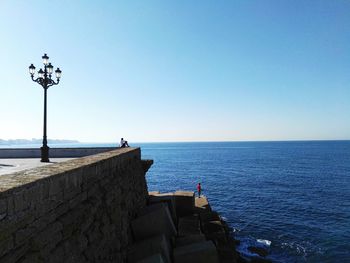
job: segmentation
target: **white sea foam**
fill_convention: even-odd
[[[295,251],[300,255],[306,256],[308,255],[306,246],[305,245],[304,243],[303,245],[295,242],[288,242],[290,243],[285,242],[281,244],[281,246],[282,248],[287,247]]]
[[[271,242],[270,240],[260,239],[246,238],[248,237],[239,239],[240,240],[240,244],[237,248],[237,249],[241,254],[241,255],[247,259],[251,258],[252,257],[257,257],[259,256],[255,253],[251,252],[248,248],[249,247],[259,247],[267,249],[269,249]]]
[[[246,238],[242,238],[244,239],[240,239],[240,244],[237,248],[238,252],[240,252],[240,253],[243,257],[248,258],[253,257],[258,255],[254,253],[253,253],[247,249],[249,248],[247,247],[254,246],[254,241],[252,239]]]
[[[233,228],[232,230],[234,233],[239,232],[240,232],[240,229],[236,228]]]
[[[271,241],[270,240],[258,239],[257,238],[257,242],[264,245],[268,247],[271,245]]]

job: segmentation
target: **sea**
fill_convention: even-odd
[[[195,142],[173,143],[130,143],[131,146],[141,147],[142,159],[153,159],[154,163],[146,175],[149,191],[169,192],[181,189],[195,191],[198,181],[202,186],[202,192],[208,199],[213,209],[219,212],[232,229],[232,235],[241,242],[237,249],[246,260],[257,256],[249,252],[248,246],[264,247],[270,254],[265,258],[275,262],[350,262],[350,141],[277,141],[275,142]],[[117,144],[77,144],[75,146],[114,146]]]

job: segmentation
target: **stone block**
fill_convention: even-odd
[[[24,200],[26,200],[29,204],[29,209],[35,209],[36,205],[41,202],[41,188],[40,184],[36,184],[28,188],[24,193]]]
[[[50,176],[49,183],[49,196],[55,196],[61,192],[63,192],[63,190],[65,187],[65,177],[60,175],[61,176],[51,177]]]
[[[34,234],[36,229],[32,227],[28,227],[27,225],[27,227],[17,230],[15,234],[15,242],[16,246],[19,245],[21,245],[25,240],[29,238]]]
[[[7,201],[4,197],[4,199],[1,199],[0,202],[0,214],[7,214]]]
[[[93,215],[89,216],[86,216],[85,220],[84,221],[81,225],[80,228],[82,232],[84,232],[93,224],[94,220],[94,219]]]
[[[79,194],[75,196],[75,197],[68,201],[70,209],[74,209],[73,208],[87,199],[87,192],[83,192]]]
[[[0,221],[4,219],[5,217],[6,219],[7,214],[8,213],[0,213]]]
[[[158,194],[150,196],[148,202],[150,205],[160,203],[165,203],[167,204],[173,220],[173,221],[176,226],[177,222],[176,205],[175,198],[173,194],[174,193],[165,193],[161,194]]]
[[[192,191],[176,191],[174,194],[175,198],[176,208],[176,212],[178,217],[181,217],[193,214],[195,205],[195,193]]]
[[[165,197],[169,196],[173,196],[175,194],[171,192],[165,193],[160,193],[159,191],[155,191],[151,193],[154,193],[150,196],[149,196],[151,199],[151,196]]]
[[[167,239],[164,235],[160,235],[142,241],[134,244],[131,246],[130,250],[127,255],[129,263],[135,263],[146,259],[156,254],[160,255],[163,261],[155,261],[158,262],[162,262],[171,263],[171,254],[169,241]],[[154,261],[150,261],[148,262],[152,262]]]
[[[31,214],[29,210],[25,212],[21,212],[17,213],[11,217],[12,216],[7,216],[5,219],[0,222],[0,239],[6,238],[7,236],[15,233],[16,231],[29,225],[34,221],[34,217],[32,213]]]
[[[230,242],[224,244],[220,246],[217,246],[218,255],[219,255],[220,262],[242,262],[244,261],[240,261],[240,253],[235,250],[235,246],[234,241],[230,241]],[[253,262],[252,260],[251,262]]]
[[[11,236],[7,237],[9,238],[4,239],[0,239],[0,258],[14,248],[14,238]]]
[[[99,227],[99,224],[95,222],[94,224],[90,226],[90,227],[87,231],[86,236],[87,234],[88,242],[90,243],[97,242],[103,238],[102,234]]]
[[[221,243],[226,243],[227,241],[227,237],[226,228],[222,223],[221,221],[209,221],[211,222],[207,222],[202,225],[203,231],[207,239],[213,240],[216,244]]]
[[[41,232],[33,238],[34,242],[37,246],[41,247],[45,246],[51,242],[56,241],[54,242],[58,243],[62,237],[61,232],[63,228],[61,223],[59,222],[54,222],[53,224],[49,225]],[[55,236],[57,238],[52,238]]]
[[[67,203],[62,203],[62,204],[58,206],[48,214],[50,219],[50,223],[54,220],[56,221],[59,217],[65,214],[69,211],[69,203],[65,202]]]
[[[71,189],[64,189],[63,194],[64,200],[70,200],[76,196],[80,193],[82,192],[80,188],[73,188]]]
[[[36,252],[31,252],[33,253],[27,253],[24,258],[23,256],[19,262],[20,263],[29,263],[38,262],[42,262],[42,260],[40,260],[40,253]]]
[[[30,245],[26,243],[26,244],[23,245],[15,248],[16,249],[11,250],[11,252],[0,258],[0,262],[10,263],[14,263],[19,261],[20,259],[24,257],[29,250],[30,249]]]
[[[206,212],[200,213],[199,215],[201,223],[203,224],[210,221],[221,221],[220,215],[215,211],[208,211]]]
[[[137,241],[147,238],[152,236],[164,234],[167,238],[171,239],[172,237],[177,235],[177,232],[167,207],[161,207],[161,208],[139,217],[131,222],[131,225],[134,236]]]
[[[76,188],[80,189],[82,182],[83,179],[82,178],[83,176],[82,171],[81,169],[77,169],[72,171],[69,173],[69,176],[65,176],[66,183],[65,181],[66,188],[64,189],[76,189]]]
[[[15,211],[16,213],[23,210],[27,209],[29,205],[30,200],[24,200],[24,195],[22,191],[19,192],[14,194],[14,205]]]
[[[43,200],[47,199],[49,197],[49,193],[50,183],[48,180],[43,180],[40,184],[40,199]]]
[[[165,261],[164,262],[163,258],[161,254],[156,254],[154,255],[153,255],[149,257],[143,259],[137,262],[138,263],[164,263]]]
[[[225,230],[225,226],[223,225],[221,221],[211,221],[203,224],[203,231],[206,233],[215,232],[219,232],[223,230],[223,231]]]
[[[202,234],[198,234],[194,235],[190,235],[182,237],[178,237],[175,242],[175,247],[178,247],[187,245],[195,243],[200,242],[206,241],[206,239],[204,235]]]
[[[141,209],[137,212],[137,217],[139,217],[145,215],[154,211],[162,208],[167,207],[169,208],[167,204],[168,203],[162,202],[158,203],[157,203],[149,205]]]
[[[82,212],[77,209],[72,209],[74,210],[69,210],[69,211],[58,218],[59,222],[61,222],[64,227],[71,224],[75,224],[74,225],[82,223],[80,218],[82,217],[81,213]]]
[[[209,203],[206,197],[202,196],[200,197],[196,197],[195,200],[195,206],[196,212],[200,213],[205,212],[211,211],[211,208]]]
[[[200,234],[201,232],[200,227],[200,223],[199,219],[197,215],[191,215],[193,216],[188,216],[179,218],[178,227],[178,235],[180,236],[193,235]]]
[[[158,191],[150,191],[149,190],[148,195],[157,195],[161,193]]]
[[[143,171],[146,173],[153,164],[153,160],[149,160],[149,159],[147,160],[141,160]]]
[[[11,197],[10,195],[7,199],[7,215],[9,216],[13,216],[15,212],[14,198],[13,194]]]
[[[178,247],[174,249],[174,263],[194,263],[192,262],[201,263],[217,263],[219,262],[218,255],[216,248],[212,241],[206,241],[202,242],[199,242],[184,246]]]
[[[62,260],[64,257],[64,247],[62,246],[58,246],[55,248],[51,251],[50,250],[50,255],[48,260],[50,260],[47,262],[52,263],[58,263],[62,262]]]

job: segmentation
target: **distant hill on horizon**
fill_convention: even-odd
[[[42,143],[42,139],[39,139],[33,138],[31,139],[10,139],[8,140],[0,139],[0,145],[11,145],[28,144],[40,144]],[[58,139],[48,139],[48,143],[54,144],[58,144],[77,143],[81,143],[77,140],[70,140],[62,139],[64,140]]]

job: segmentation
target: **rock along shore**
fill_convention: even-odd
[[[230,229],[227,224],[216,211],[213,211],[206,197],[195,197],[195,192],[185,191],[178,191],[169,193],[149,192],[148,205],[139,211],[137,217],[131,223],[131,227],[136,241],[130,246],[127,257],[129,263],[138,262],[146,263],[151,262],[168,263],[172,262],[177,263],[185,263],[196,262],[200,263],[237,262],[246,262],[236,250],[237,241],[232,236]]]

